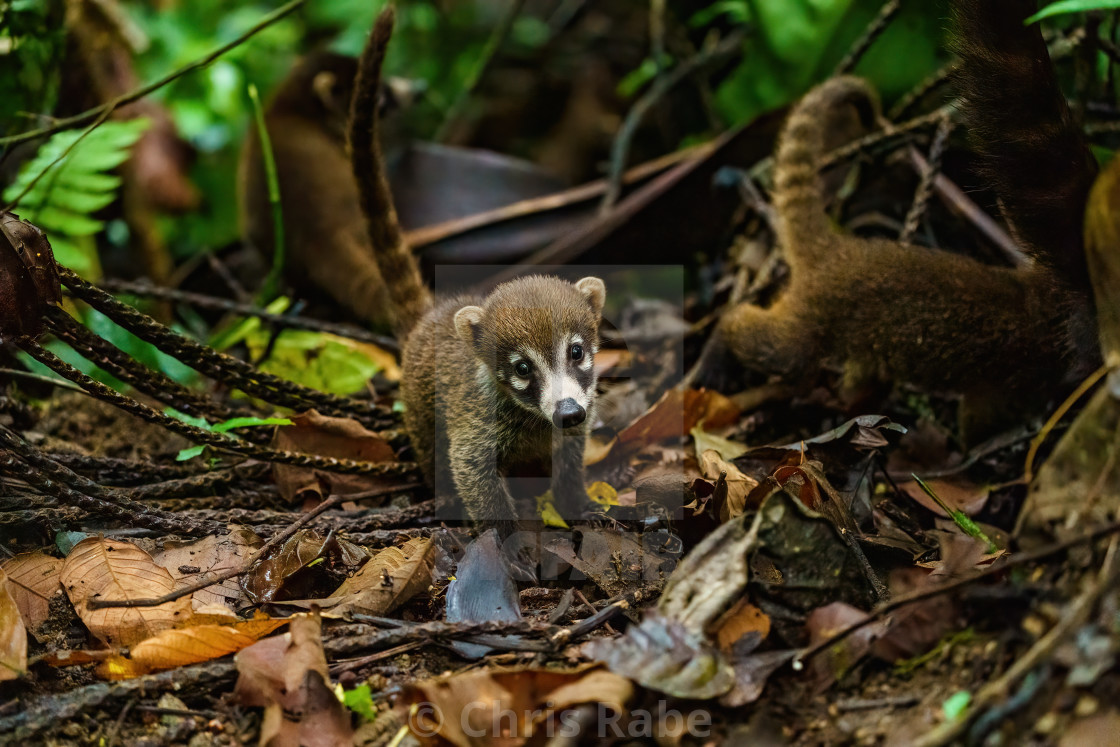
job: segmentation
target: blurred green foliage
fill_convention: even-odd
[[[1120,0],[1060,0],[1044,7],[1037,13],[1026,20],[1029,24],[1044,18],[1070,13],[1120,8]]]
[[[715,23],[731,23],[749,28],[741,62],[716,90],[716,103],[719,112],[728,123],[741,123],[791,102],[814,84],[830,75],[882,9],[884,0],[722,0],[693,15],[689,25],[700,28]],[[903,3],[901,10],[853,71],[870,79],[887,102],[898,97],[938,69],[948,58],[943,49],[942,33],[946,11],[944,2]]]
[[[3,191],[3,200],[25,219],[35,224],[47,233],[56,259],[84,277],[96,279],[99,274],[98,255],[94,238],[106,225],[93,214],[112,203],[117,196],[122,179],[112,172],[128,159],[131,148],[150,124],[146,118],[125,121],[107,121],[88,133],[83,130],[67,130],[54,134],[39,149],[35,156],[23,164],[16,179]]]

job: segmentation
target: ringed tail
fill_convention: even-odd
[[[1083,220],[1089,192],[1098,167],[1061,91],[1038,23],[1026,27],[1022,21],[1037,10],[1037,0],[953,0],[951,6],[953,26],[952,45],[962,62],[955,78],[964,101],[963,112],[973,149],[980,155],[980,177],[995,189],[1004,218],[1024,250],[1074,288],[1087,288],[1089,284],[1083,249]]]
[[[419,265],[404,238],[389,187],[379,136],[378,103],[382,67],[387,46],[393,30],[395,13],[392,6],[387,6],[377,18],[361,56],[351,104],[348,133],[352,167],[359,190],[359,196],[376,262],[383,277],[395,316],[394,329],[399,338],[403,339],[432,304],[431,295],[420,272]]]
[[[863,123],[869,130],[876,127],[879,110],[878,97],[863,79],[850,76],[840,76],[825,81],[808,92],[792,109],[783,127],[775,157],[773,198],[778,217],[777,226],[780,242],[790,263],[811,262],[821,253],[829,250],[826,239],[833,231],[827,215],[822,182],[819,173],[820,161],[833,141],[829,134],[835,128],[835,115],[848,105],[854,105]]]

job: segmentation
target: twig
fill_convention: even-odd
[[[267,304],[274,298],[279,288],[284,267],[286,254],[283,214],[276,164],[270,136],[265,121],[265,116],[256,85],[249,84],[248,92],[252,105],[259,147],[266,179],[267,191],[273,222],[273,249],[272,264],[258,292],[258,303]]]
[[[1033,562],[1061,552],[1070,548],[1091,542],[1101,537],[1120,532],[1120,522],[1114,522],[1096,528],[1071,539],[1052,544],[1036,551],[1020,554],[969,575],[944,583],[898,596],[886,603],[877,606],[863,619],[838,631],[821,641],[802,650],[793,661],[794,669],[800,671],[807,660],[828,649],[855,632],[901,607],[949,592],[995,574],[1001,573],[1011,567]]]
[[[77,115],[57,120],[51,126],[13,136],[0,138],[0,147],[13,145],[42,137],[63,130],[83,125],[99,117],[107,116],[120,107],[142,98],[188,73],[206,66],[227,52],[239,46],[256,34],[280,20],[302,6],[307,0],[291,0],[287,4],[268,14],[250,28],[229,43],[219,46],[199,59],[195,60],[151,83]]]
[[[952,208],[958,211],[982,233],[999,248],[1006,258],[1015,266],[1022,266],[1030,260],[1001,225],[978,206],[962,189],[943,174],[939,172],[934,179],[934,187],[939,196]],[[909,147],[909,156],[919,171],[924,171],[927,162],[915,147]]]
[[[556,210],[586,201],[603,194],[608,186],[608,179],[602,178],[559,192],[523,200],[504,206],[408,231],[405,237],[409,245],[415,249],[481,228],[522,217]],[[622,179],[623,184],[628,184],[648,177],[686,160],[703,159],[715,149],[715,142],[708,142],[670,153],[627,170]]]
[[[908,114],[914,106],[932,92],[947,82],[955,73],[959,66],[959,62],[955,61],[947,64],[926,78],[899,99],[887,114],[888,120],[895,121]]]
[[[919,183],[898,240],[903,243],[910,243],[919,226],[922,217],[925,213],[937,176],[940,174],[941,162],[952,126],[951,120],[946,116],[938,126],[931,145],[928,158],[922,169]]]
[[[346,501],[376,496],[397,491],[398,487],[376,489],[359,493],[332,496],[298,519],[281,532],[273,537],[239,567],[225,570],[212,575],[201,577],[193,583],[157,598],[126,600],[89,600],[90,609],[114,607],[132,608],[157,606],[177,599],[217,583],[245,574],[271,550],[282,543],[322,513]]]
[[[433,138],[435,142],[444,142],[460,120],[469,101],[477,89],[499,50],[504,43],[524,5],[525,0],[510,0],[510,4],[493,30],[467,83],[459,93]]]
[[[720,60],[741,49],[744,34],[737,30],[715,44],[702,49],[693,57],[683,62],[668,74],[655,80],[649,91],[642,95],[630,109],[612,144],[610,163],[607,185],[600,207],[600,212],[605,213],[614,205],[620,194],[622,177],[633,136],[648,112],[666,93],[686,78],[714,62]]]
[[[882,34],[897,14],[900,8],[900,0],[888,0],[880,9],[878,13],[836,68],[833,74],[835,76],[843,75],[851,71],[878,37]]]
[[[1061,619],[1024,654],[1017,659],[1002,675],[983,686],[977,693],[967,711],[956,719],[944,723],[924,735],[915,742],[916,747],[939,747],[955,741],[974,720],[986,709],[1005,697],[1015,683],[1050,657],[1056,648],[1085,623],[1097,603],[1105,593],[1113,587],[1120,576],[1120,563],[1118,559],[1118,540],[1114,537],[1108,549],[1105,560],[1097,577],[1066,609]]]

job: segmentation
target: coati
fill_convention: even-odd
[[[266,108],[265,121],[277,169],[286,249],[285,275],[296,284],[320,289],[375,329],[389,329],[392,324],[391,306],[370,244],[346,150],[346,120],[357,67],[356,58],[325,52],[310,55],[299,61],[274,94]],[[274,242],[273,215],[256,126],[251,124],[242,150],[238,174],[240,223],[243,237],[267,257],[272,257]]]
[[[378,17],[360,60],[350,118],[352,164],[368,226],[370,239],[396,315],[396,331],[403,340],[402,398],[405,404],[405,425],[427,478],[439,494],[453,489],[473,521],[490,525],[517,519],[515,504],[504,478],[523,468],[550,464],[552,496],[561,515],[574,516],[586,501],[583,462],[585,440],[592,420],[597,377],[593,364],[605,294],[604,282],[593,276],[572,283],[554,277],[530,276],[500,284],[486,297],[463,295],[433,303],[416,261],[404,241],[388,187],[379,141],[375,94],[394,16],[391,5]]]
[[[716,331],[713,350],[698,375],[701,383],[717,374],[727,352],[748,369],[798,382],[806,379],[824,359],[843,364],[843,388],[851,395],[879,382],[903,383],[960,395],[961,440],[972,445],[1012,422],[1013,417],[1041,406],[1068,378],[1091,371],[1096,357],[1094,325],[1080,238],[1080,221],[1096,166],[1060,92],[1038,26],[1024,27],[1022,22],[1034,9],[1034,0],[958,0],[954,4],[968,118],[987,176],[997,190],[1003,213],[1034,263],[1021,269],[991,266],[958,254],[879,239],[866,239],[838,233],[829,222],[817,164],[830,145],[826,138],[841,118],[856,113],[868,129],[878,126],[878,98],[864,81],[849,76],[828,80],[809,93],[791,110],[776,151],[773,194],[777,238],[790,268],[790,284],[769,309],[742,303],[726,313]]]

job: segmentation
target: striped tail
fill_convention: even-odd
[[[382,64],[393,28],[395,12],[389,5],[377,18],[361,56],[350,112],[349,139],[352,166],[359,189],[360,199],[376,261],[386,286],[396,316],[395,331],[402,340],[432,304],[431,295],[423,279],[417,262],[405,240],[392,199],[379,140],[378,101]]]
[[[785,123],[779,142],[775,159],[773,200],[777,211],[779,240],[791,265],[812,262],[822,253],[829,250],[828,238],[832,231],[826,212],[826,204],[819,172],[820,160],[828,148],[835,145],[830,133],[835,130],[837,116],[847,104],[854,106],[864,126],[870,130],[876,126],[879,110],[878,97],[864,80],[849,76],[841,76],[823,82],[804,96],[793,108]]]
[[[1023,26],[1023,20],[1037,10],[1037,0],[952,0],[953,45],[962,62],[956,79],[964,101],[963,111],[974,150],[979,154],[981,175],[999,197],[1002,212],[1018,242],[1032,257],[1074,288],[1089,288],[1082,236],[1084,210],[1098,167],[1061,91],[1038,24]]]

